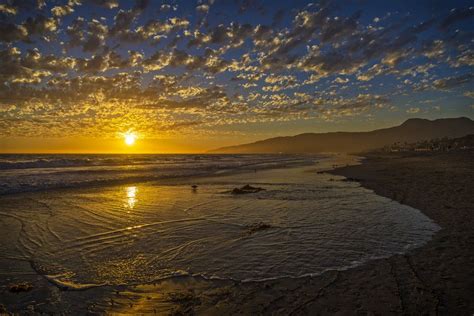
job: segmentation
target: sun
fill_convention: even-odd
[[[124,134],[124,140],[126,145],[130,146],[134,145],[135,142],[137,137],[133,132],[128,132]]]

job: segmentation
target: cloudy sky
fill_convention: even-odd
[[[474,116],[474,5],[472,1],[323,1],[319,2],[260,0],[145,1],[105,0],[0,0],[0,151],[67,151],[90,152],[126,151],[120,134],[130,131],[139,136],[134,151],[173,152],[197,151],[276,136],[312,132],[368,130],[398,124],[410,117],[428,118]]]

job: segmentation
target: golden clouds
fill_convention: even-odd
[[[238,7],[239,16],[224,16],[218,2],[157,4],[153,1],[138,0],[132,2],[112,0],[64,1],[45,6],[35,1],[12,1],[0,6],[0,126],[7,135],[106,135],[113,137],[118,128],[125,130],[133,127],[149,136],[187,132],[208,134],[217,127],[250,122],[261,123],[307,119],[330,120],[340,117],[374,115],[391,107],[394,99],[402,95],[428,90],[447,92],[465,88],[473,79],[468,67],[474,65],[470,32],[454,27],[473,16],[472,8],[459,8],[432,18],[391,16],[377,11],[377,17],[367,17],[360,11],[348,11],[324,3],[305,5],[286,11],[281,8],[266,8],[276,14],[254,19],[264,8]]]

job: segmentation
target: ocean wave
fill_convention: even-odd
[[[109,284],[103,283],[99,284],[89,283],[77,283],[73,281],[67,280],[68,275],[66,272],[65,274],[51,275],[44,275],[45,278],[51,283],[59,288],[63,290],[77,291],[86,290],[88,289],[106,286]]]
[[[29,155],[1,155],[0,162],[0,170],[17,169],[57,168],[76,167],[99,166],[115,166],[138,165],[145,165],[159,163],[165,164],[174,161],[179,162],[180,159],[165,157],[158,157],[155,155],[104,155],[43,155],[39,156]]]
[[[121,155],[105,155],[73,156],[61,155],[57,157],[53,155],[34,156],[30,155],[0,155],[0,195],[51,189],[137,182],[150,181],[169,178],[190,177],[217,174],[225,174],[230,172],[268,169],[313,163],[316,157],[310,156],[260,155]]]

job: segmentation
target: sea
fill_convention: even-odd
[[[67,155],[47,154],[2,154],[0,158],[0,194],[7,194],[58,188],[123,183],[130,181],[147,181],[159,179],[210,175],[216,173],[221,173],[280,167],[288,165],[303,164],[311,163],[314,157],[289,155],[168,155],[138,154],[128,155],[124,154],[110,155],[71,154]]]
[[[326,172],[335,167],[360,162],[358,157],[332,155],[1,155],[0,163],[0,286],[30,280],[34,277],[41,277],[54,287],[75,291],[105,286],[110,292],[116,287],[131,286],[187,276],[216,280],[233,280],[241,282],[258,282],[283,278],[299,278],[323,274],[328,271],[349,269],[373,260],[407,252],[428,242],[440,227],[418,210],[378,195],[355,182]],[[235,189],[247,185],[261,189],[251,193],[235,194]],[[35,296],[33,305],[43,303]]]

